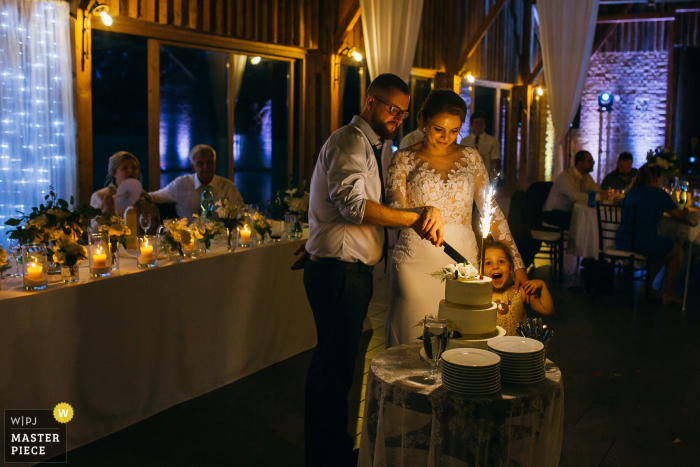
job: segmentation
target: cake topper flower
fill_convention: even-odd
[[[450,264],[437,271],[427,274],[434,278],[439,279],[443,282],[448,279],[461,280],[474,280],[479,278],[479,272],[471,263],[467,262],[463,263]]]

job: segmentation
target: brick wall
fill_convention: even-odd
[[[605,91],[611,92],[615,97],[610,130],[610,158],[606,167],[601,167],[601,176],[615,168],[618,154],[624,151],[631,152],[635,158],[633,167],[639,167],[645,162],[646,152],[650,149],[664,145],[664,137],[666,106],[668,52],[608,52],[596,54],[592,59],[583,91],[580,129],[576,131],[572,144],[572,155],[581,149],[589,150],[598,163],[599,114],[598,109],[598,96]],[[604,126],[603,133],[603,151],[605,151],[606,131]],[[598,164],[591,175],[596,179]]]

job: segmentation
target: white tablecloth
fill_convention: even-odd
[[[80,268],[80,283],[73,285],[52,284],[46,291],[29,293],[19,289],[20,279],[4,280],[0,300],[0,399],[3,409],[52,409],[59,401],[73,405],[75,416],[68,426],[68,445],[72,449],[109,434],[177,404],[213,390],[313,347],[316,341],[315,326],[304,290],[301,271],[291,271],[292,253],[301,242],[293,241],[260,246],[248,250],[211,256],[178,264],[164,264],[149,270],[136,270],[134,259],[122,258],[120,276],[88,280],[88,269]]]
[[[573,255],[586,258],[598,258],[599,244],[596,208],[589,207],[584,203],[576,203],[573,209],[568,242],[567,252]],[[700,225],[693,227],[673,221],[669,216],[664,216],[659,223],[658,231],[660,235],[687,242],[691,241],[696,242],[700,241]],[[695,222],[700,218],[700,212],[696,210],[691,212],[690,219]]]
[[[560,370],[548,359],[546,378],[542,382],[530,385],[504,385],[498,393],[485,396],[463,396],[447,391],[442,385],[425,385],[422,379],[430,373],[430,366],[419,357],[421,342],[390,348],[373,358],[368,376],[359,459],[359,467],[381,467],[392,466],[415,467],[447,466],[456,467],[491,466],[517,466],[557,467],[559,463],[563,434],[564,408],[564,388]]]

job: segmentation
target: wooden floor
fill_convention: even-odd
[[[619,290],[606,294],[592,294],[583,290],[575,259],[567,256],[565,280],[555,283],[549,281],[548,264],[538,264],[529,277],[542,277],[551,285],[556,309],[556,316],[545,318],[545,323],[556,332],[549,349],[549,357],[561,367],[565,384],[565,431],[560,465],[565,467],[660,466],[699,466],[700,461],[700,294],[698,271],[691,276],[692,285],[688,311],[682,314],[680,305],[663,307],[660,302],[632,302],[630,293]],[[305,375],[312,353],[308,351],[200,397],[174,407],[119,432],[68,453],[68,466],[303,466],[303,416]],[[360,442],[366,377],[371,358],[384,349],[384,326],[389,300],[388,278],[377,268],[374,297],[369,312],[368,330],[362,336],[363,354],[358,356],[355,383],[350,395],[350,430]]]

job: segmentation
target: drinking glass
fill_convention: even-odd
[[[423,331],[423,343],[426,354],[431,364],[431,371],[429,379],[438,382],[439,376],[437,369],[438,363],[442,354],[447,348],[449,337],[448,335],[447,318],[439,318],[433,315],[427,315],[424,322]]]
[[[142,229],[143,229],[145,235],[147,232],[151,225],[151,214],[149,213],[141,213],[139,217],[139,224]]]
[[[20,262],[22,261],[21,246],[19,239],[10,239],[9,244],[9,250],[15,265],[15,273],[9,276],[13,278],[23,277],[23,275],[20,266]]]

